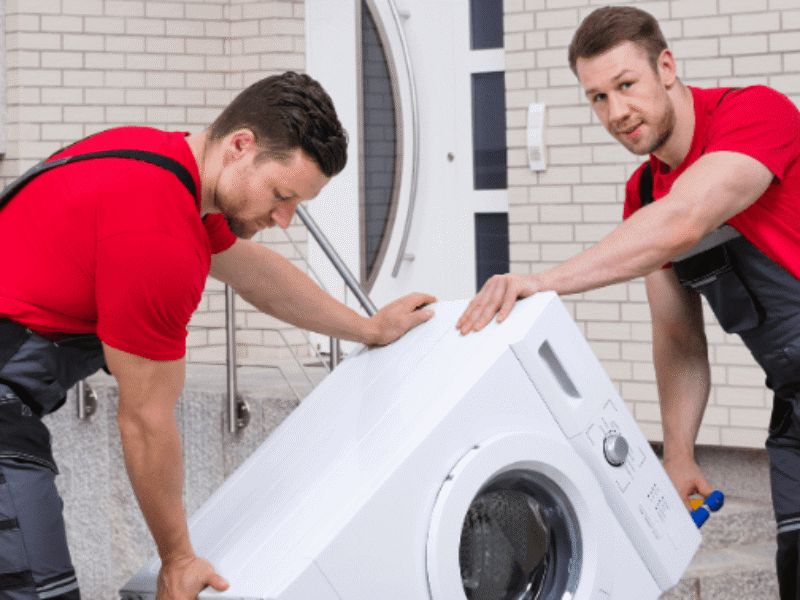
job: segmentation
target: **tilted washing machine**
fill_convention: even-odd
[[[700,543],[700,535],[649,445],[583,337],[555,293],[541,293],[519,302],[506,321],[462,337],[454,327],[467,302],[438,303],[435,317],[388,347],[360,351],[343,362],[190,519],[190,532],[197,554],[208,559],[231,584],[226,592],[203,591],[198,598],[310,600],[653,600],[679,581]],[[124,600],[153,599],[159,562],[153,558],[121,591]]]

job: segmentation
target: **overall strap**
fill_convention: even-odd
[[[120,158],[137,160],[157,166],[173,173],[180,181],[194,198],[197,192],[193,177],[186,167],[179,162],[169,157],[157,153],[141,150],[121,149],[95,152],[61,158],[37,164],[16,180],[7,186],[0,194],[0,211],[20,191],[31,181],[43,173],[58,167],[87,160],[106,158]]]

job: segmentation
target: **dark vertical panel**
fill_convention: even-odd
[[[396,162],[396,126],[394,101],[389,71],[383,46],[375,23],[365,2],[362,2],[362,70],[364,145],[364,171],[365,205],[363,230],[364,234],[366,275],[371,275],[386,229],[392,201]]]
[[[490,277],[496,274],[508,273],[510,268],[508,213],[475,213],[476,278],[478,291]]]
[[[473,50],[503,48],[503,0],[470,0],[471,38],[471,46]]]
[[[472,74],[473,102],[473,140],[474,162],[474,186],[475,190],[490,189],[507,189],[506,110],[504,72],[491,72]]]

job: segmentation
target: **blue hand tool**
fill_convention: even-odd
[[[698,528],[702,527],[712,512],[715,512],[723,506],[724,502],[724,495],[719,491],[714,491],[708,496],[700,507],[690,513],[693,520]]]

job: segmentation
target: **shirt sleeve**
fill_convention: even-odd
[[[98,309],[97,334],[104,343],[123,351],[157,361],[177,360],[185,356],[187,325],[200,301],[206,274],[200,254],[185,242],[160,231],[123,232],[98,243],[95,291]]]
[[[782,179],[788,166],[800,155],[800,112],[786,96],[766,86],[753,86],[734,91],[724,98],[716,108],[710,123],[705,153],[720,151],[729,151],[748,155],[765,165],[778,179]]]
[[[230,248],[235,242],[237,238],[231,231],[223,215],[219,213],[213,213],[206,215],[203,221],[210,242],[212,254],[216,254],[224,251]]]

